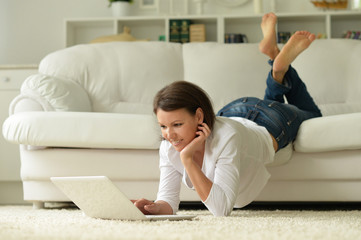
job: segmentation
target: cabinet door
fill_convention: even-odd
[[[16,181],[20,180],[20,162],[19,145],[10,143],[5,140],[1,133],[0,142],[0,181]],[[8,116],[10,102],[19,94],[19,90],[0,90],[0,121],[1,127]]]
[[[9,107],[10,103],[20,92],[20,87],[23,81],[29,76],[38,72],[35,66],[31,68],[4,69],[0,69],[0,125],[2,126],[5,120],[9,115]],[[4,139],[3,134],[1,134],[0,139],[0,181],[20,181],[20,161],[19,144],[12,144],[8,142]]]

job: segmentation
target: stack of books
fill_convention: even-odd
[[[248,43],[248,39],[246,35],[245,34],[237,33],[226,33],[225,36],[224,42],[227,43]]]
[[[183,20],[170,20],[170,24],[169,29],[170,29],[169,36],[169,41],[172,42],[181,43],[185,43],[190,41],[189,26],[190,28],[191,21],[186,19],[181,19]]]
[[[348,39],[352,39],[361,40],[361,31],[347,31],[344,36],[344,38]]]
[[[178,20],[170,20],[169,25],[169,41],[172,42],[180,43],[195,42],[205,42],[206,40],[206,31],[205,24],[192,24],[192,21],[187,19],[182,19]]]

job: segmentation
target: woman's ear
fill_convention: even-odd
[[[203,110],[199,107],[199,109],[198,107],[196,111],[196,115],[198,123],[198,124],[202,124],[204,121],[204,114]]]

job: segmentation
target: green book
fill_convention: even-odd
[[[181,35],[180,30],[181,20],[170,20],[169,25],[170,32],[169,33],[169,41],[172,42],[177,42],[177,43],[181,42]]]
[[[180,40],[183,44],[184,43],[190,42],[190,34],[189,29],[191,22],[192,21],[188,20],[184,19],[185,20],[181,20],[180,33]]]

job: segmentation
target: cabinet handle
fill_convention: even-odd
[[[1,78],[2,82],[8,83],[9,82],[10,82],[11,79],[8,77],[3,77]]]

